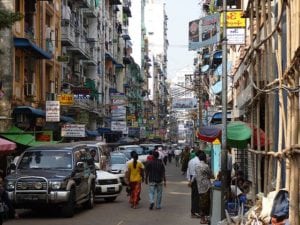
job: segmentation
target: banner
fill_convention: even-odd
[[[200,18],[200,19],[189,22],[189,50],[198,50],[203,47],[214,44],[220,41],[220,15],[221,14],[217,13],[204,17]]]

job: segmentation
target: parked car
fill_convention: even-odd
[[[91,156],[86,145],[74,142],[75,143],[69,143],[51,144],[34,147],[30,147],[21,154],[16,164],[11,164],[12,173],[5,177],[6,190],[10,199],[16,208],[25,208],[38,209],[42,207],[60,207],[62,214],[66,217],[72,217],[74,214],[74,210],[77,205],[83,204],[84,207],[89,209],[93,208],[94,202],[95,181],[96,177],[95,172],[95,167],[91,160]]]
[[[111,202],[115,200],[120,194],[122,190],[122,185],[121,180],[118,175],[110,173],[106,171],[101,170],[97,170],[96,173],[97,173],[96,184],[95,195],[95,199],[103,199],[108,202]]]
[[[150,154],[145,153],[144,149],[141,146],[137,145],[122,145],[117,148],[117,151],[124,153],[129,159],[131,158],[130,153],[130,152],[135,151],[136,151],[138,155],[138,159],[142,162],[143,162],[143,163],[147,161],[147,156]]]
[[[95,162],[96,169],[104,170],[107,171],[108,169],[108,164],[109,158],[110,153],[106,142],[92,141],[82,141],[79,143],[86,144],[90,151],[95,151],[94,160],[94,164]]]
[[[147,144],[140,144],[140,146],[145,150],[143,151],[147,154],[149,154],[157,147],[162,146],[162,144],[149,143]]]
[[[113,173],[114,174],[118,175],[121,180],[122,184],[126,183],[125,182],[124,177],[125,179],[126,163],[129,159],[124,153],[118,152],[112,152],[110,156],[110,166],[109,172]]]

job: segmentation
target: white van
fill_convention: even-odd
[[[108,170],[109,162],[108,164],[110,154],[109,149],[106,142],[92,141],[81,141],[80,143],[86,144],[90,151],[94,150],[96,151],[95,153],[94,160],[96,169],[101,170],[107,171]]]

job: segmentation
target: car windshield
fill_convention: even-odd
[[[28,151],[26,152],[25,152],[20,161],[18,165],[18,169],[50,169],[48,168],[55,169],[72,169],[72,153],[69,151]]]
[[[126,162],[126,158],[121,156],[113,156],[112,154],[111,159],[111,164],[125,164]]]
[[[131,147],[126,147],[126,150],[127,152],[136,151],[138,155],[142,155],[144,152],[143,148],[138,146],[138,147],[133,146]]]

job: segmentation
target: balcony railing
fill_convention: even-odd
[[[65,46],[74,46],[75,38],[75,28],[74,24],[70,23],[70,20],[62,20],[61,35],[62,44]]]

